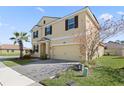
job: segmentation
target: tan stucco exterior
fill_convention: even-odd
[[[39,51],[34,53],[33,56],[36,57],[41,57],[43,50],[42,44],[46,43],[45,44],[45,52],[49,58],[54,59],[63,59],[68,60],[79,61],[81,57],[79,48],[79,44],[75,42],[74,41],[74,36],[79,33],[82,32],[84,33],[84,38],[86,39],[86,43],[88,42],[87,39],[87,34],[86,29],[88,25],[87,22],[87,20],[91,22],[96,28],[99,28],[99,25],[97,21],[90,10],[88,9],[90,8],[83,8],[85,9],[81,9],[81,10],[71,14],[62,18],[43,17],[37,25],[40,25],[38,26],[34,26],[32,30],[32,33],[36,31],[39,31],[38,38],[33,39],[33,33],[32,36],[32,46],[35,45],[39,45]],[[75,17],[73,16],[78,16],[78,28],[69,29],[68,31],[65,31],[65,20],[68,19]],[[52,25],[52,35],[49,35],[45,36],[45,27],[51,25]],[[83,57],[85,61],[87,58],[86,53],[86,49],[85,51],[84,50],[85,54]],[[103,50],[101,48],[100,50],[100,56],[102,56],[102,54]],[[42,38],[47,38],[50,40],[45,40]],[[44,20],[46,21],[46,24],[43,24]]]
[[[16,54],[19,55],[20,51],[18,50],[0,50],[0,55],[12,54]]]

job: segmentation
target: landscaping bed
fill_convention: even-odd
[[[87,77],[83,77],[81,71],[76,71],[71,68],[64,72],[60,73],[59,77],[58,78],[42,80],[43,81],[39,82],[45,85],[52,86],[64,86],[68,85],[69,82],[74,84],[71,85],[84,86],[123,86],[124,84],[124,59],[123,57],[113,56],[104,56],[96,60],[96,67],[93,71],[92,74]]]

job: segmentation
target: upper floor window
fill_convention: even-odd
[[[70,18],[72,19],[68,19],[68,29],[76,28],[75,27],[75,22],[74,18]]]
[[[78,26],[78,16],[75,16],[75,17],[68,19],[65,20],[65,30],[68,30],[73,28],[77,28]]]
[[[43,23],[45,24],[46,22],[44,19]]]
[[[52,26],[48,26],[46,27],[45,28],[45,37],[47,35],[51,35],[52,33]]]
[[[33,33],[33,38],[38,38],[38,31],[34,32]]]
[[[36,33],[35,37],[38,38],[38,31],[36,31]]]

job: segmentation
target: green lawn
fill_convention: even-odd
[[[19,56],[19,53],[7,53],[9,54],[5,53],[1,53],[3,54],[0,54],[0,56]]]
[[[117,85],[119,86],[124,85],[124,58],[119,57],[115,56],[104,56],[102,57],[98,59],[97,58],[97,63],[96,67],[93,72],[92,75],[87,76],[89,77],[83,77],[81,73],[82,72],[71,70],[73,69],[69,69],[68,71],[61,73],[59,78],[53,79],[49,79],[41,81],[41,83],[46,84],[44,85],[57,86],[62,86],[66,85],[67,82],[71,81],[75,82],[75,85],[84,86],[115,86],[113,85],[117,86]]]
[[[19,65],[24,65],[29,63],[32,62],[30,59],[22,59],[24,60],[18,59],[9,59],[5,61],[2,62],[6,65],[6,66],[11,67]]]
[[[118,69],[119,68],[124,68],[124,57],[114,56],[102,56],[104,57],[100,58],[97,60],[98,64],[100,64],[106,67],[109,67],[117,69],[116,68]]]

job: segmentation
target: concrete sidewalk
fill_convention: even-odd
[[[1,62],[0,63],[0,85],[3,86],[31,86],[35,85],[36,86],[40,86],[40,84],[25,76],[17,72],[6,66]]]

